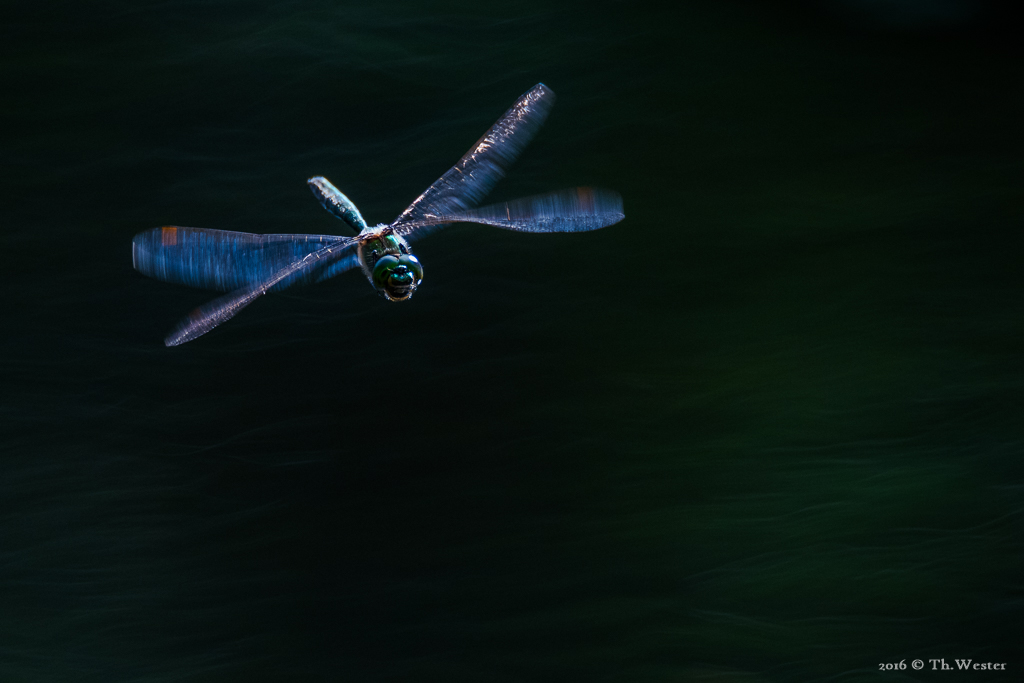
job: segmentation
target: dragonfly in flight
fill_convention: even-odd
[[[353,237],[309,234],[258,234],[166,225],[140,233],[133,238],[133,263],[135,270],[159,280],[229,293],[193,310],[164,340],[168,347],[194,340],[232,317],[262,295],[300,283],[322,281],[359,266],[379,295],[390,301],[408,301],[422,281],[423,269],[408,243],[451,223],[478,223],[520,232],[582,232],[609,226],[624,218],[621,197],[614,191],[578,187],[476,208],[524,149],[546,119],[554,100],[554,93],[542,83],[525,93],[452,168],[438,179],[391,223],[369,227],[354,204],[324,177],[312,177],[307,183],[324,208],[359,233]]]

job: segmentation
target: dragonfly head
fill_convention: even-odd
[[[392,255],[384,255],[373,265],[372,280],[375,287],[382,296],[390,301],[404,301],[411,297],[423,279],[423,268],[417,258],[411,254],[402,254],[398,256]]]

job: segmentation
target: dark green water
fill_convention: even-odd
[[[168,2],[150,6],[114,1],[25,7],[2,24],[0,251],[4,260],[0,421],[0,681],[1021,681],[1024,547],[1024,137],[1021,133],[1024,66],[995,4],[903,2],[903,14],[871,18],[859,4],[691,2],[669,11],[639,4],[480,3]],[[135,232],[165,223],[257,232],[331,232],[340,225],[316,204],[304,179],[322,173],[355,200],[370,223],[391,220],[475,141],[518,95],[542,80],[560,96],[548,124],[493,196],[494,201],[584,183],[619,190],[628,219],[596,234],[531,236],[460,225],[417,244],[427,278],[410,304],[384,303],[357,274],[267,298],[202,340],[168,351],[160,341],[180,316],[212,295],[147,280],[131,271],[130,240]],[[1008,672],[878,671],[879,664],[915,658],[1007,662]]]

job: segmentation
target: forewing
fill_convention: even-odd
[[[521,232],[578,232],[594,230],[620,222],[624,217],[621,196],[614,191],[583,187],[562,190],[441,216],[433,216],[417,222],[396,227],[396,232],[403,235],[431,225],[458,222],[470,222],[484,224]]]
[[[350,248],[358,242],[357,238],[349,238],[334,243],[309,254],[280,269],[270,277],[260,282],[247,285],[195,309],[190,315],[183,319],[171,334],[166,337],[165,346],[176,346],[195,339],[235,316],[241,310],[257,298],[281,284],[305,277],[312,272],[328,268],[339,260],[346,257]]]
[[[477,205],[502,177],[534,136],[546,119],[555,98],[553,92],[542,83],[536,85],[516,102],[457,163],[415,200],[396,220],[394,224],[411,223],[432,217],[462,212]],[[420,223],[421,228],[416,237],[431,227],[439,227],[440,222]]]
[[[349,238],[327,235],[273,234],[266,235],[174,226],[166,226],[139,233],[133,240],[133,265],[139,272],[157,279],[199,288],[227,291],[266,280],[291,263],[328,245],[335,244]],[[336,263],[332,268],[332,277],[357,263],[354,249],[349,261]],[[279,288],[293,284],[302,279],[298,276],[280,284]]]
[[[307,181],[311,190],[326,210],[349,225],[357,234],[367,227],[366,223],[354,203],[335,187],[331,182],[322,176],[312,177]]]

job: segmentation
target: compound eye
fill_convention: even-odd
[[[399,264],[406,266],[413,277],[416,285],[419,285],[423,278],[423,267],[417,258],[410,254],[405,254],[399,260]]]
[[[413,273],[405,266],[399,264],[390,274],[388,278],[388,285],[393,288],[404,288],[414,285]]]
[[[374,266],[372,276],[375,286],[382,288],[386,286],[390,276],[393,270],[399,266],[399,259],[392,255],[385,255],[378,260]]]

